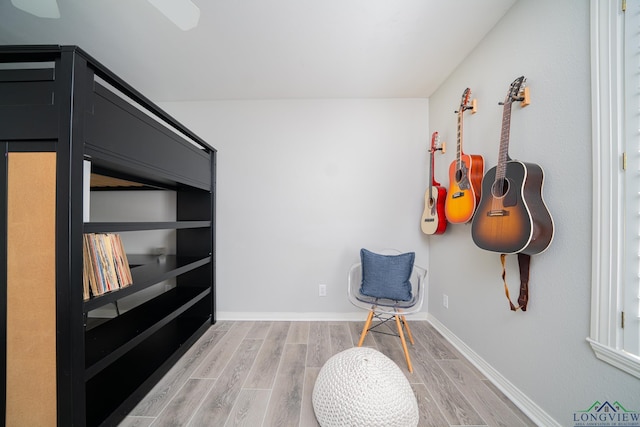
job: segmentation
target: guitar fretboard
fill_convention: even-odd
[[[464,111],[468,109],[467,103],[470,95],[470,89],[467,87],[463,93],[460,106],[458,111],[457,130],[457,141],[456,164],[456,170],[459,171],[462,169],[462,144],[463,134],[462,136],[463,128],[463,117]]]
[[[461,105],[458,112],[457,129],[457,143],[456,162],[457,160],[456,170],[460,170],[462,165],[461,166],[462,160],[461,161],[462,149],[462,139],[463,119],[464,105]]]
[[[495,180],[501,180],[505,178],[506,170],[506,163],[508,159],[508,154],[510,130],[510,122],[512,102],[510,97],[504,102],[501,134],[499,152]]]

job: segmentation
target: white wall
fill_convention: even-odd
[[[479,104],[477,115],[464,115],[464,148],[467,153],[483,154],[488,167],[496,166],[503,108],[496,103],[503,100],[512,81],[521,74],[527,77],[531,93],[531,105],[523,109],[514,105],[511,123],[510,153],[513,158],[538,163],[544,168],[546,177],[544,195],[556,225],[555,239],[547,251],[532,258],[529,308],[526,313],[510,311],[504,295],[498,254],[480,250],[472,243],[470,225],[451,225],[446,235],[431,238],[430,244],[430,316],[473,352],[561,425],[573,425],[573,412],[586,409],[596,401],[617,400],[635,410],[640,408],[640,389],[638,380],[596,359],[585,339],[589,335],[591,263],[591,128],[589,32],[589,1],[520,0],[430,99],[430,130],[438,130],[454,147],[456,136],[456,110],[464,88],[470,87]],[[512,296],[518,296],[519,279],[516,257],[512,255],[507,273]],[[442,164],[448,164],[456,155],[451,148]],[[445,309],[441,303],[443,294],[449,295],[449,308]],[[440,168],[441,181],[448,182],[444,168]]]
[[[219,318],[252,318],[313,319],[348,318],[357,312],[346,300],[346,274],[350,265],[359,261],[359,248],[381,249],[390,247],[405,251],[415,251],[417,263],[424,265],[428,262],[427,242],[419,227],[427,178],[427,149],[429,140],[428,101],[424,100],[308,100],[228,101],[163,104],[165,109],[218,149],[217,240],[217,309]],[[318,297],[319,283],[328,284],[328,297]]]

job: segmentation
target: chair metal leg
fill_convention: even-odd
[[[406,329],[409,340],[412,345],[415,345],[414,338],[413,340],[412,334],[405,316],[403,315],[402,314],[401,319],[403,324]]]
[[[361,347],[363,343],[368,331],[372,321],[374,314],[374,310],[370,311],[368,317],[366,321],[359,340],[358,347]]]
[[[412,374],[413,370],[405,339],[403,331],[401,322],[400,317],[399,315],[395,315],[396,324],[398,329],[398,331],[401,341],[408,367],[409,372]]]

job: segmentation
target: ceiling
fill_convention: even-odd
[[[145,0],[58,0],[61,19],[39,18],[13,7],[10,0],[0,0],[0,44],[76,44],[153,101],[173,101],[235,99],[336,98],[428,98],[517,0],[192,0],[201,11],[199,24],[194,30],[182,31]]]

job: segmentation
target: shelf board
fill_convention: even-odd
[[[145,303],[135,309],[127,312],[86,332],[85,337],[85,380],[88,380],[140,344],[156,332],[188,310],[195,304],[210,294],[210,288],[190,287],[176,287]]]
[[[84,302],[83,309],[85,313],[105,305],[132,294],[163,281],[180,275],[207,264],[211,261],[211,256],[202,257],[204,258],[167,255],[165,261],[160,262],[158,256],[146,255],[127,255],[129,264],[136,266],[131,268],[133,283],[129,286],[94,297]]]
[[[84,223],[84,227],[83,229],[85,233],[115,232],[136,231],[159,230],[184,229],[207,228],[211,226],[211,221],[174,221],[172,222],[92,222]]]

